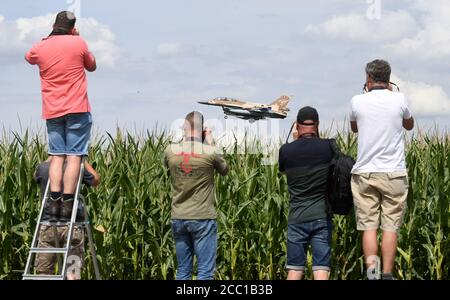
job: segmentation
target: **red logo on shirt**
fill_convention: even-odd
[[[186,175],[191,173],[192,171],[192,167],[189,163],[191,157],[198,158],[201,156],[194,154],[196,153],[189,153],[181,152],[180,154],[176,154],[176,156],[183,156],[183,160],[179,165]]]

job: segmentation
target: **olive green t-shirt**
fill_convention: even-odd
[[[197,141],[184,141],[178,144],[173,144],[168,146],[165,151],[165,164],[169,169],[173,187],[172,211],[171,215],[172,219],[202,220],[215,219],[216,217],[214,175],[216,169],[222,176],[226,175],[228,170],[226,162],[222,156],[215,153],[215,147],[203,144]]]

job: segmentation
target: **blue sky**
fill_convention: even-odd
[[[340,123],[347,117],[349,101],[353,95],[360,93],[365,77],[364,64],[375,58],[385,58],[391,62],[395,79],[410,100],[412,111],[424,129],[436,124],[443,128],[450,128],[450,76],[448,71],[450,66],[450,8],[446,0],[425,1],[421,0],[379,1],[353,0],[329,0],[309,1],[287,0],[197,0],[131,1],[80,0],[81,18],[78,23],[82,36],[86,38],[99,63],[98,71],[89,75],[89,92],[97,132],[113,131],[116,125],[129,128],[152,128],[156,125],[170,127],[174,120],[182,117],[191,110],[200,110],[209,118],[224,119],[219,109],[199,106],[196,101],[223,96],[227,96],[257,102],[270,103],[282,94],[294,95],[291,115],[280,123],[280,130],[284,132],[295,118],[296,112],[303,104],[318,107],[324,128],[334,121]],[[6,129],[18,130],[20,117],[22,126],[36,128],[44,124],[40,118],[41,106],[38,70],[23,60],[24,52],[49,31],[54,14],[72,5],[65,0],[1,0],[0,8],[0,122]]]

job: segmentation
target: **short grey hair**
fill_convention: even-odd
[[[391,71],[391,67],[389,63],[387,61],[378,59],[368,63],[365,70],[367,75],[375,82],[388,83],[390,82]]]

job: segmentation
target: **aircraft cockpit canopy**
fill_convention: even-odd
[[[238,102],[238,100],[232,98],[224,97],[218,97],[220,98],[216,98],[215,100],[220,101],[225,101],[234,102]]]

